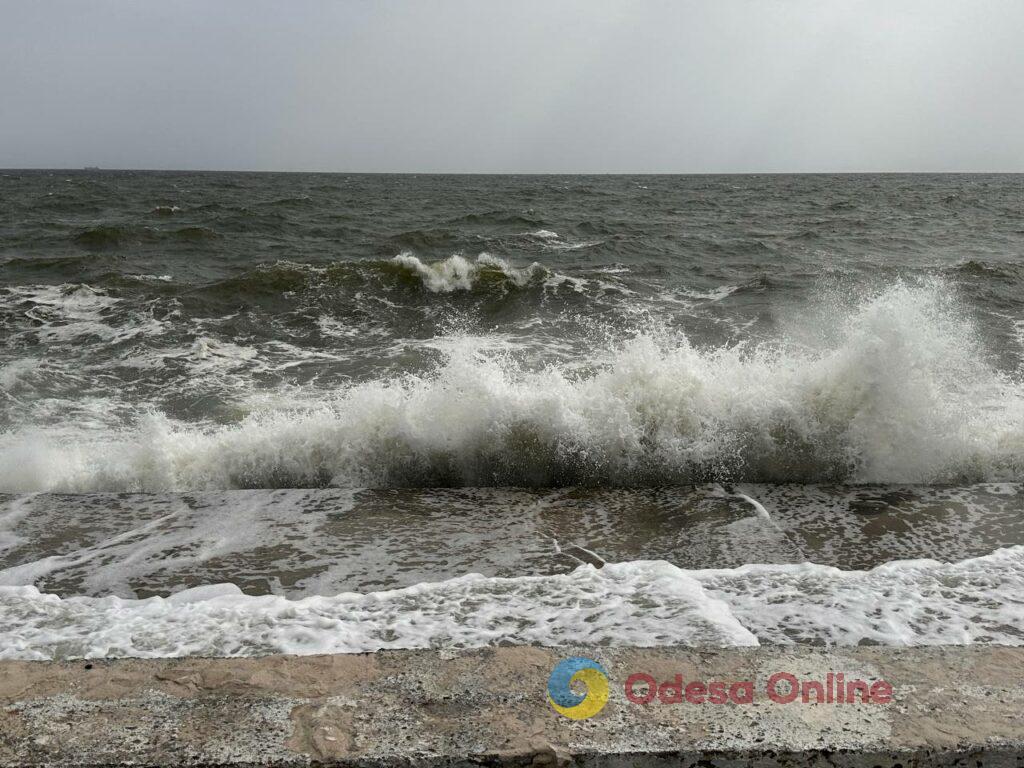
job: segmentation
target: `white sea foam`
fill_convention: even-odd
[[[550,230],[541,229],[528,233],[528,237],[539,240],[542,247],[549,250],[564,251],[577,250],[590,247],[601,244],[600,240],[584,241],[574,241],[565,239],[558,233]]]
[[[162,599],[60,598],[29,586],[0,588],[0,658],[46,659],[79,657],[295,654],[366,652],[387,648],[471,647],[503,643],[554,645],[573,643],[646,646],[681,645],[728,647],[805,642],[845,645],[869,642],[896,645],[995,643],[1024,645],[1024,546],[953,564],[924,561],[893,562],[869,571],[846,571],[814,565],[746,566],[733,570],[685,571],[663,561],[638,561],[603,566],[582,565],[567,575],[494,578],[472,575],[390,591],[288,600],[279,596],[247,597],[231,584],[199,587]]]
[[[893,561],[866,571],[849,571],[808,563],[800,565],[748,565],[732,569],[693,572],[708,594],[725,602],[738,620],[766,643],[801,643],[913,645],[992,643],[1024,646],[1024,547],[1017,546],[949,565],[932,560]]]
[[[0,390],[10,392],[23,385],[25,381],[40,367],[42,361],[35,358],[19,358],[4,364],[0,364]]]
[[[684,295],[692,299],[711,302],[716,302],[725,298],[739,290],[740,286],[736,285],[723,285],[707,291],[687,290],[681,291]]]
[[[121,306],[121,300],[102,291],[83,284],[35,285],[0,288],[0,304],[24,307],[22,315],[33,322],[31,326],[12,335],[12,340],[19,337],[38,343],[56,344],[77,343],[88,337],[95,337],[114,344],[145,335],[158,335],[164,331],[164,324],[144,312],[133,313],[129,319],[122,316],[113,317],[112,312]]]
[[[32,316],[38,316],[41,310],[68,320],[95,320],[102,311],[118,304],[119,300],[102,291],[83,284],[75,285],[44,285],[12,286],[5,289],[8,294],[6,301],[11,303],[20,301],[29,306],[27,312]]]
[[[472,337],[452,337],[440,346],[447,360],[436,372],[357,384],[311,398],[296,398],[294,408],[256,411],[235,425],[204,429],[152,413],[140,419],[135,429],[70,437],[41,429],[0,434],[0,491],[172,490],[320,485],[365,486],[414,485],[560,485],[583,482],[617,485],[684,483],[696,480],[936,482],[1014,481],[1024,479],[1024,386],[990,366],[969,322],[953,312],[943,286],[898,284],[867,298],[839,322],[830,342],[814,349],[805,344],[697,349],[684,337],[645,335],[593,356],[582,374],[569,365],[538,371],[520,367],[508,354],[483,351]]]
[[[33,587],[0,587],[0,632],[0,658],[51,658],[72,657],[293,654],[359,652],[388,648],[479,646],[504,642],[554,644],[579,641],[647,645],[679,642],[703,645],[755,645],[757,640],[733,619],[724,605],[706,595],[696,581],[664,562],[642,562],[600,569],[584,566],[567,575],[501,579],[472,575],[385,592],[351,593],[292,601],[276,596],[246,597],[230,584],[192,589],[166,599],[62,598],[41,593]]]

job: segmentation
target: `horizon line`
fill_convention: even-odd
[[[0,173],[21,172],[130,172],[153,173],[235,173],[353,175],[378,176],[785,176],[808,175],[1024,175],[1024,170],[841,170],[807,171],[753,170],[735,171],[444,171],[440,170],[422,171],[311,170],[290,169],[286,170],[214,168],[158,168],[89,166],[57,167],[28,166],[0,168]]]

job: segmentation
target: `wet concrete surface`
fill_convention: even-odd
[[[458,766],[820,766],[1021,766],[1024,758],[1024,648],[809,648],[735,650],[504,647],[467,651],[400,651],[337,656],[0,663],[0,766]],[[547,702],[547,679],[556,663],[567,656],[587,656],[607,670],[610,694],[607,704],[592,718],[576,721],[555,712]],[[752,682],[752,703],[632,703],[625,695],[625,681],[636,672],[659,680]],[[766,696],[769,678],[782,671],[801,681],[826,681],[828,673],[892,686],[891,702],[781,703]]]

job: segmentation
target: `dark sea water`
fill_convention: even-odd
[[[457,176],[7,171],[0,184],[0,658],[43,658],[304,653],[509,643],[670,645],[1024,643],[1024,176]]]
[[[832,481],[959,482],[1024,479],[1024,265],[1024,175],[598,176],[399,176],[310,174],[9,171],[0,180],[0,491],[174,490],[322,486],[654,485],[698,481]]]

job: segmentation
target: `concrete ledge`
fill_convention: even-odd
[[[459,766],[463,765],[722,766],[866,766],[1024,766],[1024,649],[1001,647],[889,649],[884,648],[711,650],[505,647],[467,651],[401,651],[345,656],[0,663],[0,766]],[[870,681],[884,679],[895,688],[890,704],[779,704],[764,695],[766,679],[778,671],[821,681],[831,671]],[[592,719],[575,721],[554,712],[547,702],[547,678],[557,661],[576,654],[598,660],[608,671],[611,695],[607,706]],[[668,681],[680,672],[684,680],[755,681],[753,704],[635,704],[625,698],[623,683],[635,671]]]

